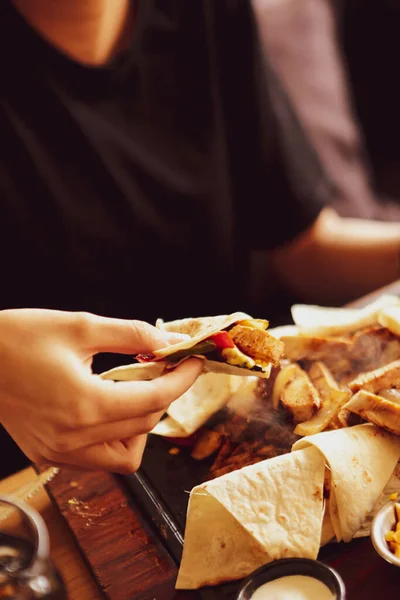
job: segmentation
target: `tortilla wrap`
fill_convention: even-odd
[[[187,350],[211,336],[242,320],[253,319],[245,313],[237,312],[230,315],[196,318],[189,318],[166,323],[158,318],[156,325],[161,330],[189,335],[191,339],[186,339],[181,342],[167,346],[153,352],[155,360],[150,362],[142,363],[136,363],[115,368],[101,374],[101,378],[119,381],[152,380],[162,375],[170,369],[175,367],[189,357],[187,356],[178,362],[168,363],[168,357],[179,351]],[[203,373],[218,373],[246,377],[250,375],[261,378],[269,378],[272,365],[268,364],[260,371],[254,371],[248,368],[229,364],[224,361],[209,360],[206,355],[194,355],[190,355],[204,360]]]
[[[349,411],[360,416],[364,420],[374,424],[400,437],[400,405],[373,393],[364,390],[360,390],[343,406],[343,410]]]
[[[239,321],[252,319],[252,317],[242,312],[236,312],[228,315],[194,318],[187,318],[168,322],[158,319],[156,323],[156,327],[164,331],[189,335],[191,339],[185,340],[158,350],[154,351],[154,355],[159,358],[169,356],[177,351],[187,349],[234,324]]]
[[[176,589],[196,589],[206,585],[215,585],[224,581],[239,579],[247,575],[260,566],[273,560],[286,557],[303,557],[316,558],[319,550],[323,515],[323,486],[325,462],[321,453],[315,447],[274,458],[249,466],[198,486],[192,490],[189,501],[183,556],[176,585]]]
[[[331,513],[329,503],[330,505],[330,500],[325,498],[324,516],[322,526],[321,539],[320,543],[321,547],[331,542],[336,541],[334,528],[333,527],[331,518],[330,513]]]
[[[166,418],[158,422],[155,426],[150,432],[152,434],[158,435],[162,437],[179,438],[187,438],[190,434],[184,429],[171,417],[166,417]]]
[[[143,381],[152,380],[164,374],[168,369],[165,363],[150,362],[152,363],[138,363],[116,367],[108,371],[101,373],[100,377],[107,380],[122,381]]]
[[[226,405],[234,412],[239,413],[241,409],[247,415],[250,402],[254,402],[256,398],[255,391],[259,379],[255,377],[244,378],[235,376],[209,373],[210,374],[201,375],[188,391],[172,403],[167,411],[168,417],[158,423],[149,433],[166,437],[188,437],[196,431],[214,414]]]
[[[378,316],[378,320],[379,324],[388,329],[394,334],[400,337],[400,306],[394,306],[385,308],[380,311]]]
[[[295,325],[284,325],[280,326],[276,326],[278,327],[268,329],[268,332],[274,337],[278,339],[281,339],[282,337],[289,336],[295,336],[299,335],[299,328]]]
[[[398,462],[391,477],[373,508],[371,512],[367,517],[364,522],[359,531],[355,534],[354,538],[364,537],[368,537],[370,534],[371,526],[373,519],[377,513],[389,500],[389,496],[394,493],[400,494],[400,465]]]
[[[368,514],[370,513],[389,480],[400,457],[400,439],[370,424],[365,424],[347,428],[320,433],[300,439],[293,445],[292,450],[298,450],[312,446],[319,449],[325,458],[328,467],[331,471],[331,485],[329,503],[329,511],[332,524],[337,540],[349,542],[360,529]]]
[[[222,374],[209,373],[200,375],[191,388],[171,404],[167,410],[167,414],[186,431],[189,435],[193,433],[209,419],[212,415],[225,406],[242,381],[242,377]]]
[[[388,307],[400,306],[400,298],[393,295],[382,295],[377,300],[362,308],[331,308],[312,305],[305,305],[297,304],[293,305],[291,310],[293,321],[300,329],[299,334],[303,333],[323,335],[329,336],[342,334],[346,332],[351,333],[363,328],[377,324],[380,312]]]
[[[190,338],[179,343],[154,351],[155,360],[168,360],[168,357],[177,352],[184,351],[190,349],[208,338],[225,330],[229,327],[241,321],[257,321],[245,313],[241,312],[237,312],[229,315],[223,315],[207,317],[193,318],[187,318],[169,322],[165,322],[160,319],[157,320],[156,326],[164,331],[183,334],[190,336]],[[206,363],[205,368],[207,372],[235,374],[245,376],[251,374],[263,378],[268,378],[270,374],[271,365],[265,365],[262,370],[257,371],[245,366],[232,366],[224,359],[216,361],[210,360],[207,353],[204,356]],[[240,350],[235,345],[236,350]]]
[[[390,479],[383,490],[373,508],[372,511],[368,514],[360,528],[354,536],[355,539],[370,536],[372,521],[377,513],[389,500],[390,495],[396,493],[400,494],[400,465],[398,462]],[[335,540],[335,534],[330,516],[329,503],[329,498],[326,502],[326,507],[322,529],[321,544],[323,546]]]
[[[178,363],[172,365],[166,362],[135,363],[114,368],[101,374],[100,377],[107,380],[122,381],[141,381],[152,380],[166,373],[188,358],[188,357]],[[243,377],[254,376],[260,378],[269,378],[272,365],[269,365],[264,372],[254,372],[248,369],[221,362],[204,359],[204,356],[193,356],[203,360],[203,368],[202,373],[212,373]]]

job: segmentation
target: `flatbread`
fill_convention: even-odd
[[[274,328],[270,328],[268,329],[268,333],[277,339],[281,339],[282,337],[289,336],[294,336],[299,335],[300,331],[298,327],[294,325],[281,325],[283,326],[278,326]]]
[[[149,363],[138,363],[116,367],[108,371],[101,373],[100,377],[105,380],[122,381],[143,381],[152,380],[164,374],[167,370],[167,364],[160,362],[153,362]]]
[[[397,296],[391,295],[383,295],[370,304],[362,308],[335,308],[297,304],[293,305],[291,310],[294,323],[300,328],[300,333],[304,333],[329,336],[342,334],[346,332],[350,333],[366,327],[374,325],[378,323],[378,318],[382,310],[388,307],[400,306],[400,300]]]
[[[188,517],[186,527],[183,557],[176,584],[176,589],[197,589],[206,585],[215,585],[234,579],[241,579],[262,565],[271,561],[271,557],[258,541],[252,537],[239,521],[219,502],[205,490],[198,491],[194,489],[191,494],[188,509]]]
[[[187,318],[169,322],[165,322],[160,319],[157,320],[156,327],[164,331],[189,335],[191,339],[180,342],[155,351],[153,354],[158,358],[166,357],[180,350],[185,350],[232,325],[237,322],[243,320],[252,319],[252,317],[242,312],[237,312],[229,315],[225,315],[196,318]]]
[[[187,438],[190,434],[184,429],[171,417],[167,417],[157,423],[155,427],[150,431],[151,434],[158,435],[162,437],[177,438]]]
[[[108,371],[102,373],[100,377],[107,380],[122,381],[143,381],[155,379],[166,373],[188,358],[194,358],[191,356],[185,358],[178,363],[172,365],[164,361],[144,363],[137,363],[116,367]],[[212,361],[206,359],[202,356],[194,356],[196,358],[203,360],[203,368],[202,373],[213,373],[244,377],[254,376],[260,378],[269,378],[271,371],[272,365],[268,365],[263,372],[257,372],[244,368],[228,364],[224,362]]]
[[[389,497],[391,494],[398,493],[400,498],[400,465],[398,462],[391,477],[373,508],[371,512],[367,517],[361,527],[359,531],[355,534],[354,538],[367,537],[370,535],[371,527],[373,519],[379,510],[389,501]]]
[[[148,363],[136,363],[115,368],[102,374],[102,378],[117,381],[151,380],[161,375],[168,370],[175,367],[189,357],[185,357],[177,363],[168,363],[168,357],[179,351],[189,349],[198,343],[236,323],[243,320],[252,320],[252,317],[242,312],[237,312],[229,315],[195,318],[189,318],[168,322],[158,319],[156,325],[159,329],[173,333],[180,333],[190,336],[190,339],[186,339],[181,342],[167,346],[153,352],[155,360]],[[204,360],[203,373],[218,373],[246,377],[250,375],[262,378],[269,378],[272,366],[271,364],[264,367],[262,371],[254,371],[248,368],[232,365],[224,361],[213,361],[202,355],[193,355]]]
[[[191,388],[169,406],[167,413],[177,423],[190,435],[199,429],[212,415],[225,406],[228,401],[243,381],[241,377],[223,374],[208,373],[200,375]]]
[[[378,315],[378,320],[379,324],[388,329],[397,336],[400,336],[400,306],[392,306],[381,310]]]
[[[333,527],[331,518],[330,513],[330,502],[328,498],[325,502],[325,508],[323,522],[322,526],[321,539],[320,545],[322,547],[331,542],[335,540],[335,531]]]
[[[324,458],[316,448],[309,448],[264,461],[230,473],[194,488],[191,493],[189,504],[183,555],[176,585],[177,589],[194,589],[244,577],[263,564],[283,557],[307,557],[315,559],[319,551],[323,513],[323,502]]]
[[[171,404],[167,412],[170,416],[159,422],[150,433],[166,437],[174,437],[181,438],[188,437],[196,431],[215,413],[226,405],[232,412],[246,416],[252,403],[256,401],[256,389],[259,381],[255,376],[246,378],[228,375],[207,374],[200,376],[193,386],[184,394]]]
[[[367,516],[371,511],[390,478],[400,457],[400,439],[373,425],[365,424],[357,426],[325,432],[306,437],[296,442],[293,446],[293,450],[303,449],[312,446],[319,449],[324,456],[328,467],[331,471],[331,486],[329,507],[330,515],[337,540],[350,541],[361,527]]]
[[[373,393],[364,390],[360,390],[343,406],[343,410],[351,412],[358,415],[364,420],[368,421],[400,437],[400,405]]]

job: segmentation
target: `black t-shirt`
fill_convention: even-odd
[[[312,224],[323,204],[331,199],[332,189],[296,121],[273,73],[260,56],[258,41],[249,2],[236,0],[139,1],[131,46],[104,67],[94,68],[75,63],[30,28],[8,1],[0,1],[0,253],[1,267],[0,308],[28,306],[91,311],[101,314],[150,320],[210,314],[246,308],[247,262],[252,249],[278,247]]]

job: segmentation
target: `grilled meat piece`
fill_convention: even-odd
[[[343,427],[351,427],[362,423],[365,421],[360,416],[348,410],[345,405],[339,412],[337,417],[339,428]]]
[[[240,325],[235,325],[228,333],[239,350],[256,361],[260,361],[264,363],[271,363],[274,365],[278,365],[284,349],[283,343],[269,334],[268,332],[261,329]]]
[[[374,424],[385,429],[390,432],[400,436],[400,405],[367,391],[361,390],[351,398],[349,402],[344,405],[343,410],[349,411]]]
[[[287,452],[288,450],[275,447],[271,444],[266,444],[261,439],[260,441],[248,442],[243,442],[235,448],[230,455],[225,457],[223,461],[216,461],[211,468],[211,472],[214,478],[229,472],[236,470],[255,463],[260,462]]]
[[[293,361],[308,360],[325,360],[326,358],[333,359],[335,355],[341,356],[348,351],[351,345],[351,340],[347,338],[333,338],[329,337],[303,336],[287,336],[280,338],[284,345],[284,357]]]
[[[377,369],[400,358],[400,339],[384,328],[380,327],[368,327],[357,332],[350,338],[351,344],[347,350],[343,354],[339,353],[334,353],[326,357],[324,361],[337,381],[342,385],[346,385],[361,374],[370,371]],[[305,363],[305,368],[308,368],[309,363]]]
[[[400,405],[400,389],[394,388],[390,388],[392,389],[383,389],[379,390],[378,395],[388,400]]]
[[[396,360],[384,366],[369,372],[363,373],[353,380],[348,384],[353,393],[355,393],[362,389],[371,392],[376,393],[383,389],[400,388],[400,360]]]
[[[355,334],[353,338],[353,343],[350,352],[350,357],[353,364],[353,369],[362,372],[373,370],[399,359],[400,359],[400,339],[385,328],[379,327],[370,327]]]
[[[298,423],[309,420],[319,408],[321,404],[321,400],[317,391],[306,372],[297,365],[290,365],[291,371],[290,379],[283,386],[280,395],[280,400],[283,408],[291,414],[294,422]],[[279,384],[279,376],[284,377],[284,370],[282,370],[276,381],[276,385]]]

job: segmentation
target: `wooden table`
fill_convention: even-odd
[[[196,592],[175,592],[174,587],[177,571],[177,566],[163,544],[163,540],[151,523],[147,522],[137,505],[130,502],[123,486],[117,478],[110,474],[97,472],[85,472],[65,468],[48,486],[50,493],[74,536],[81,553],[99,586],[110,600],[189,600],[197,597]],[[345,546],[331,545],[331,549],[323,549],[323,559],[337,569],[344,579],[347,587],[347,600],[376,600],[380,597],[397,598],[400,587],[400,570],[384,562],[373,550],[369,538]],[[67,528],[61,524],[54,509],[45,494],[35,498],[49,525],[53,543],[53,555],[67,582],[72,600],[91,600],[99,597],[82,561],[78,556]],[[400,280],[383,291],[400,294]]]
[[[46,490],[42,488],[29,502],[31,506],[37,509],[43,516],[49,529],[51,546],[51,556],[62,575],[66,584],[70,600],[99,600],[103,597],[86,566],[67,526],[56,507],[52,502]],[[0,482],[0,494],[11,494],[19,488],[35,480],[37,476],[33,468],[28,468]]]

